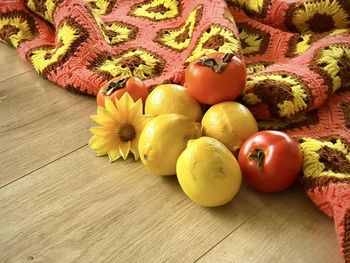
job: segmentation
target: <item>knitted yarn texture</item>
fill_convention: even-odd
[[[230,52],[245,60],[248,73],[247,84],[240,101],[249,107],[259,122],[260,129],[276,129],[285,131],[299,140],[304,157],[303,175],[301,179],[307,193],[314,203],[329,216],[334,218],[340,248],[345,260],[350,262],[350,71],[350,0],[190,0],[85,0],[0,0],[0,39],[16,48],[21,59],[29,63],[43,77],[69,90],[95,95],[103,83],[117,76],[136,76],[145,81],[150,89],[161,83],[184,84],[184,70],[188,63],[204,55],[215,51]]]

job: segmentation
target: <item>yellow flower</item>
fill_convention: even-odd
[[[125,160],[131,150],[136,160],[139,158],[138,147],[138,142],[141,131],[149,119],[149,117],[143,114],[143,107],[142,102],[140,99],[135,103],[129,94],[125,93],[120,100],[116,99],[115,104],[107,97],[105,101],[105,108],[98,106],[96,115],[92,115],[91,118],[97,123],[102,126],[94,127],[89,129],[93,135],[89,142],[89,147],[93,149],[98,156],[108,155],[111,162],[115,161],[121,157]]]

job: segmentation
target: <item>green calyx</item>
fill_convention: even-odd
[[[253,152],[249,153],[248,157],[251,158],[252,158],[256,159],[258,166],[259,170],[262,170],[263,168],[263,162],[265,157],[265,153],[261,150],[256,148]]]

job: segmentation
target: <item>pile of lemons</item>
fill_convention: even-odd
[[[244,106],[237,102],[224,102],[213,105],[203,114],[203,109],[201,105],[188,91],[185,87],[173,84],[164,84],[156,87],[149,95],[145,103],[145,114],[156,116],[144,128],[139,139],[138,148],[141,160],[151,173],[163,176],[176,175],[183,191],[194,202],[201,205],[211,207],[222,205],[232,200],[240,188],[242,177],[239,165],[234,155],[247,138],[258,131],[258,126],[251,112]]]

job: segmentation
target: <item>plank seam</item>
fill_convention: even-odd
[[[3,79],[0,80],[0,83],[4,82],[17,77],[21,76],[30,72],[33,72],[34,71],[35,73],[34,69],[30,69],[30,70],[23,72],[17,75],[16,75]]]
[[[59,160],[77,151],[87,146],[87,144],[85,144],[81,146],[59,157],[37,168],[25,174],[24,175],[19,177],[14,180],[7,183],[2,186],[0,186],[0,190],[8,186],[17,181],[22,179],[31,174]]]
[[[251,216],[249,217],[244,221],[236,227],[230,232],[220,240],[213,246],[209,249],[193,262],[194,263],[198,262],[198,261],[206,255],[212,250],[216,247],[232,234],[234,232],[237,230],[257,214],[261,211],[259,210]]]

